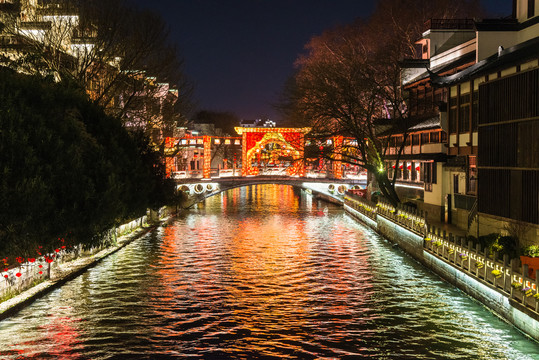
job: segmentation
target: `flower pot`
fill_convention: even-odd
[[[522,265],[528,264],[528,274],[524,274],[531,278],[535,280],[535,270],[539,270],[539,257],[520,256],[520,258]]]

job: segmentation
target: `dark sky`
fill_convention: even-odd
[[[170,27],[172,40],[176,42],[185,63],[185,72],[195,85],[194,99],[200,109],[232,112],[244,119],[267,117],[279,121],[279,115],[272,105],[276,103],[283,84],[293,71],[295,60],[312,35],[316,35],[338,24],[348,24],[358,17],[367,18],[374,9],[375,0],[132,0],[141,7],[147,7],[161,14]],[[510,15],[512,0],[481,0],[486,9],[496,17]]]

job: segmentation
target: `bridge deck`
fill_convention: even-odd
[[[211,179],[196,178],[187,178],[175,179],[177,184],[186,184],[209,183],[232,184],[238,185],[241,184],[272,183],[303,183],[307,182],[312,183],[334,183],[354,185],[366,185],[366,180],[352,179],[347,179],[300,177],[296,177],[273,175],[265,175],[261,176],[235,177],[209,178]]]

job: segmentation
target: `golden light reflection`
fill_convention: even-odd
[[[331,316],[331,338],[340,339],[346,337],[346,328],[357,309],[349,304],[355,304],[359,308],[372,296],[370,291],[359,291],[354,287],[360,281],[362,287],[368,287],[371,280],[370,271],[356,271],[365,267],[368,252],[363,243],[356,241],[352,231],[327,216],[327,203],[323,212],[318,203],[310,201],[307,214],[296,191],[291,186],[273,185],[258,185],[226,192],[222,198],[212,200],[222,207],[223,214],[230,211],[241,212],[246,205],[253,214],[248,217],[232,217],[229,222],[224,221],[222,215],[187,215],[183,221],[165,229],[160,251],[167,255],[157,271],[165,301],[206,303],[215,314],[227,309],[227,322],[210,322],[211,314],[193,313],[178,314],[175,332],[177,336],[186,336],[202,328],[211,336],[227,333],[245,333],[244,339],[249,339],[248,334],[257,334],[248,346],[251,351],[257,346],[270,347],[272,340],[266,339],[262,345],[261,339],[283,328],[293,329],[288,336],[281,335],[275,346],[282,341],[293,342],[311,335],[308,329],[324,327],[317,319],[317,303],[328,303],[332,306],[324,305],[324,316]],[[201,327],[196,330],[188,326],[183,330],[176,328],[194,322]],[[173,329],[165,328],[157,330],[162,335],[169,334]],[[313,270],[313,263],[323,263],[318,270]],[[161,314],[160,304],[156,303],[155,313]],[[211,199],[204,210],[212,209]],[[366,319],[357,319],[358,324]],[[235,204],[241,198],[243,203]],[[323,227],[326,220],[328,228]]]

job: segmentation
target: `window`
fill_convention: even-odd
[[[528,11],[527,15],[528,19],[535,16],[535,0],[528,0]]]
[[[456,96],[451,98],[449,103],[450,105],[449,112],[449,132],[452,133],[456,133],[457,129],[457,100]]]
[[[430,142],[433,143],[439,143],[440,141],[440,133],[438,132],[434,132],[430,133]]]
[[[472,125],[472,131],[478,131],[479,108],[478,103],[479,95],[479,91],[474,91],[472,97],[472,122],[471,127]]]
[[[424,144],[428,144],[430,141],[429,137],[429,133],[422,133],[421,136],[421,143]]]
[[[470,95],[469,93],[460,97],[459,116],[459,124],[458,129],[459,133],[469,132],[470,128]]]
[[[477,157],[475,156],[469,156],[468,159],[468,164],[466,178],[467,181],[466,188],[467,193],[471,193],[475,194],[477,190]]]
[[[413,134],[412,137],[412,145],[417,146],[415,145],[419,145],[419,134]]]
[[[424,171],[423,172],[423,180],[425,183],[425,191],[432,191],[432,184],[436,184],[437,182],[437,168],[436,163],[432,162],[430,163],[424,163],[423,166]]]

